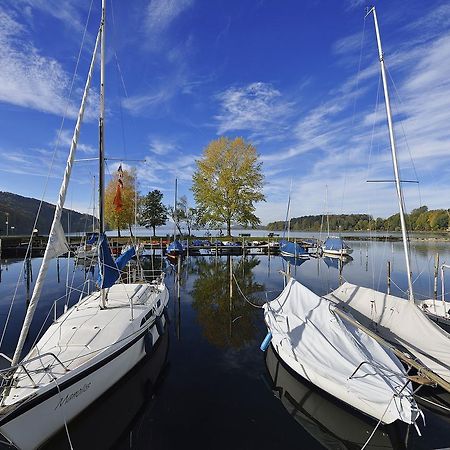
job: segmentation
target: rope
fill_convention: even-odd
[[[392,401],[395,397],[396,395],[400,395],[400,394],[410,382],[409,379],[407,382],[398,393],[394,393],[389,402],[381,417],[374,428],[372,432],[364,444],[361,448],[361,450],[364,450],[367,446],[374,435],[378,428],[381,424],[384,417],[389,408]]]
[[[247,302],[252,306],[256,308],[262,309],[263,307],[263,305],[258,305],[251,302],[245,295],[242,291],[234,274],[234,272],[232,275],[235,282],[238,290],[239,292],[246,302]]]
[[[67,423],[66,415],[64,411],[64,408],[61,408],[64,422],[64,425],[69,445],[71,450],[73,450],[73,447]],[[62,402],[62,397],[60,389],[56,379],[53,374],[52,372],[48,372],[53,379],[58,391],[60,399],[60,402]]]

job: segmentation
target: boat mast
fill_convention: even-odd
[[[328,185],[326,185],[326,201],[325,199],[326,204],[326,208],[327,226],[327,237],[331,236],[330,235],[329,215],[328,206]]]
[[[367,12],[366,17],[371,13],[373,14],[381,70],[387,117],[392,158],[398,201],[401,226],[406,266],[408,283],[408,298],[410,302],[414,302],[412,279],[410,265],[410,260],[404,208],[404,200],[399,173],[392,117],[391,112],[390,101],[385,68],[384,57],[382,49],[378,23],[375,7],[373,7]]]
[[[105,22],[106,18],[105,7],[105,0],[102,0],[101,38],[100,53],[100,100],[99,123],[99,256],[101,249],[101,240],[104,239],[105,226],[104,221],[104,160],[105,156],[104,145],[104,102],[105,94],[104,96],[105,50]],[[106,309],[106,296],[105,289],[101,288],[101,307]],[[104,279],[105,266],[103,264],[99,264],[99,270],[101,273],[102,279]]]
[[[176,239],[176,232],[177,214],[177,177],[175,180],[175,186],[174,205],[174,211],[173,215],[174,223],[174,243]]]
[[[93,72],[100,36],[100,32],[97,37],[88,75],[84,89],[83,95],[77,119],[73,135],[70,149],[55,211],[46,248],[34,289],[24,320],[21,331],[11,364],[13,366],[19,363],[21,354],[40,296],[51,259],[55,256],[54,246],[58,239],[58,234],[63,232],[62,227],[60,222],[75,156],[81,125],[84,113]]]
[[[104,152],[104,112],[105,108],[104,103],[104,74],[105,56],[104,52],[105,40],[105,21],[106,17],[105,12],[105,0],[102,0],[101,38],[101,49],[100,82],[100,101],[99,124],[99,231],[101,236],[105,232],[104,218]]]

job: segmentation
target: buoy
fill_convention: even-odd
[[[270,344],[272,337],[272,333],[269,331],[261,344],[260,349],[265,352]]]

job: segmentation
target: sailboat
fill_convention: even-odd
[[[268,330],[268,334],[261,347],[265,350],[270,342],[278,356],[297,374],[345,403],[382,423],[388,424],[399,420],[412,425],[421,414],[414,399],[412,385],[405,370],[393,349],[381,345],[379,341],[360,327],[348,313],[344,318],[340,307],[342,303],[334,301],[334,298],[317,295],[287,274],[287,281],[284,289],[278,297],[264,305],[264,317]],[[359,295],[367,310],[374,309],[376,314],[383,314],[383,304],[379,304],[379,309],[369,302],[374,297]],[[350,304],[358,295],[358,290],[349,288],[346,283],[337,292],[346,294]],[[392,312],[386,308],[382,318],[387,322],[394,320]],[[418,339],[425,339],[427,329],[419,328],[415,330]],[[400,319],[408,325],[410,316]],[[385,295],[380,301],[387,300]],[[441,352],[443,348],[439,347],[437,351]]]
[[[279,242],[280,255],[293,258],[308,258],[308,251],[301,245],[295,241],[294,242],[290,241],[289,234],[290,236],[290,208],[291,192],[291,188],[289,193],[285,224],[283,232],[283,238]],[[286,231],[287,229],[287,238],[285,238]],[[292,182],[291,185],[292,188]]]
[[[321,250],[323,254],[329,257],[334,258],[339,258],[348,257],[354,250],[348,246],[340,236],[330,236],[330,229],[328,209],[328,186],[326,186],[326,190],[327,226],[327,237],[321,246]]]
[[[83,410],[129,372],[146,354],[151,354],[166,331],[168,294],[163,274],[150,283],[143,281],[129,284],[121,282],[123,275],[121,271],[134,253],[134,248],[114,261],[110,251],[105,233],[104,210],[104,94],[105,0],[102,0],[102,15],[69,154],[56,208],[44,256],[10,367],[1,371],[0,432],[5,440],[19,448],[30,449],[38,447],[59,429]],[[98,290],[82,298],[53,322],[38,341],[23,358],[22,351],[42,289],[51,258],[68,251],[60,220],[75,154],[82,119],[99,45],[101,49],[100,93],[99,198],[99,271]]]
[[[264,318],[269,332],[264,343],[270,342],[278,356],[297,374],[355,409],[383,423],[389,424],[398,420],[411,424],[415,422],[420,413],[413,396],[412,386],[404,369],[399,360],[389,349],[385,349],[372,338],[335,314],[336,306],[326,298],[318,296],[293,278],[289,277],[285,287],[278,297],[264,305]]]
[[[178,258],[182,257],[184,253],[184,249],[182,243],[178,240],[176,235],[177,217],[177,179],[175,179],[175,188],[173,217],[174,219],[174,226],[173,241],[167,246],[167,250],[166,254],[169,261],[174,263],[177,262]]]
[[[373,15],[383,84],[387,119],[399,210],[407,278],[408,282],[408,299],[385,294],[372,289],[356,286],[347,282],[327,296],[329,300],[334,302],[341,310],[348,311],[364,326],[373,330],[383,338],[410,353],[432,372],[433,381],[445,390],[450,393],[450,335],[430,320],[426,316],[421,308],[416,304],[414,296],[404,209],[403,195],[397,160],[396,146],[384,60],[379,29],[375,7],[366,12]]]

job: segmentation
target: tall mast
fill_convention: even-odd
[[[326,185],[326,201],[325,199],[326,204],[326,208],[327,226],[327,237],[331,236],[330,235],[329,215],[328,206],[328,185]]]
[[[405,218],[404,207],[404,200],[399,173],[393,126],[390,103],[389,93],[387,83],[386,73],[379,29],[375,7],[372,7],[371,9],[367,14],[373,13],[375,29],[377,41],[381,71],[384,93],[389,134],[392,158],[396,187],[401,225],[402,234],[408,282],[408,298],[410,302],[414,302],[412,279],[410,265],[410,258],[408,244]]]
[[[104,218],[104,160],[105,156],[104,145],[104,102],[105,98],[104,89],[104,76],[105,72],[104,68],[105,64],[105,23],[106,19],[105,6],[106,1],[102,0],[101,38],[100,55],[100,101],[99,124],[99,244],[100,244],[105,231]],[[105,289],[101,289],[101,307],[106,309],[106,296]],[[99,264],[99,272],[100,270],[103,280],[104,278],[105,265]],[[99,251],[101,251],[99,245]]]
[[[177,177],[175,180],[175,185],[174,204],[174,212],[173,216],[174,222],[174,242],[176,239],[176,230],[177,212]]]
[[[104,112],[105,108],[104,101],[104,82],[105,50],[104,52],[105,44],[105,22],[106,18],[105,9],[105,0],[102,0],[101,38],[101,49],[100,82],[100,102],[99,125],[99,229],[100,235],[105,232],[104,217],[104,159],[105,155],[104,148]]]

